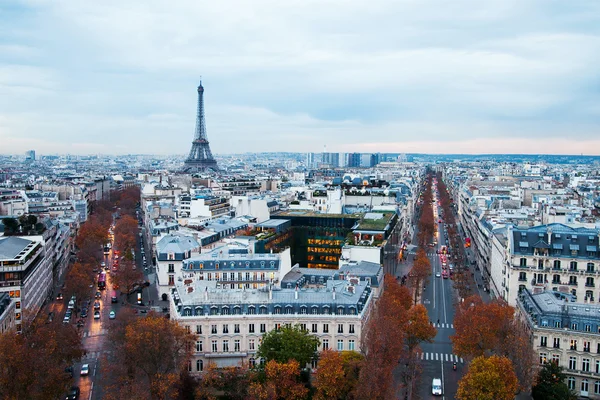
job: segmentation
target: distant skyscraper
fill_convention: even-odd
[[[398,155],[397,160],[399,162],[407,162],[408,160],[408,159],[405,153],[401,153],[403,154]]]
[[[311,152],[308,152],[306,156],[306,167],[310,169],[314,167],[315,163],[315,154]]]
[[[197,116],[196,121],[195,134],[191,150],[188,157],[185,161],[184,170],[187,172],[197,172],[211,170],[217,170],[217,163],[214,159],[210,149],[206,131],[204,105],[203,100],[204,89],[201,82],[200,83],[197,89],[198,95]]]
[[[25,153],[26,155],[26,161],[35,161],[36,159],[36,154],[35,150],[30,150]]]
[[[349,153],[348,156],[348,167],[360,167],[361,165],[361,153]]]
[[[377,153],[373,153],[375,154],[371,154],[370,159],[370,167],[374,167],[375,166],[381,162],[381,154]]]

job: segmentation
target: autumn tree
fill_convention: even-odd
[[[504,357],[495,356],[487,357],[480,356],[474,359],[470,365],[467,373],[459,382],[457,393],[457,399],[462,400],[514,400],[518,387],[518,381],[513,369],[511,361]]]
[[[360,342],[364,344],[362,350],[366,358],[359,375],[359,382],[353,394],[358,399],[386,399],[395,397],[395,389],[392,374],[400,359],[405,355],[406,349],[404,341],[406,337],[405,329],[408,319],[407,312],[412,304],[412,296],[406,287],[402,286],[390,275],[386,275],[384,282],[384,288],[383,293],[375,305],[364,332],[364,336]]]
[[[249,370],[246,365],[232,366],[221,368],[217,368],[213,363],[209,363],[204,369],[202,376],[195,390],[195,398],[200,400],[205,399],[215,399],[219,397],[226,398],[230,400],[245,400],[248,396],[248,388],[250,384],[250,380],[255,378],[255,373]]]
[[[114,232],[114,239],[115,247],[121,252],[122,256],[131,260],[131,250],[135,248],[138,229],[136,219],[129,215],[125,215],[116,221]]]
[[[68,272],[65,280],[68,286],[68,293],[76,296],[77,300],[86,299],[90,294],[91,290],[90,285],[93,281],[93,277],[83,264],[76,262],[71,267]]]
[[[409,273],[409,280],[410,284],[413,289],[414,297],[414,304],[417,304],[418,300],[418,295],[420,292],[422,286],[427,282],[428,278],[431,274],[431,265],[426,253],[423,249],[418,249],[413,266]]]
[[[506,357],[513,363],[522,390],[529,390],[532,382],[534,354],[531,340],[527,331],[521,321],[515,317],[515,309],[502,300],[497,299],[485,304],[478,296],[471,296],[457,306],[457,312],[454,320],[455,334],[451,336],[454,353],[465,358],[472,358],[482,356],[488,356],[494,354]]]
[[[454,353],[465,358],[471,358],[492,355],[496,350],[500,350],[503,346],[503,341],[509,333],[511,322],[514,318],[514,308],[510,306],[505,302],[499,300],[495,300],[489,303],[485,303],[477,296],[471,296],[457,306],[456,315],[454,320],[455,334],[451,336]]]
[[[265,358],[267,360],[274,360],[280,363],[286,363],[291,360],[295,360],[303,367],[316,357],[320,340],[306,330],[301,329],[299,325],[291,327],[284,326],[279,329],[275,329],[265,334],[258,349],[257,356]]]
[[[250,383],[249,392],[249,397],[253,400],[299,400],[308,398],[309,390],[300,381],[300,365],[297,361],[293,359],[285,363],[280,363],[274,360],[268,361],[265,367],[265,378],[263,382],[258,381]]]
[[[107,372],[108,379],[117,377],[124,385],[137,385],[135,389],[145,391],[143,395],[136,394],[141,398],[158,399],[173,398],[176,394],[176,386],[182,370],[187,367],[191,357],[192,345],[196,338],[186,331],[182,326],[155,313],[150,313],[144,318],[130,318],[127,325],[122,324],[113,326],[115,331],[111,336],[114,349],[112,359],[106,360],[111,369],[119,370],[117,374]],[[122,385],[107,388],[113,397],[116,390],[120,390]],[[144,385],[138,385],[141,381]]]
[[[532,389],[531,395],[534,400],[576,400],[577,396],[573,391],[569,389],[566,383],[566,376],[563,372],[563,369],[556,362],[545,362],[543,367],[539,372],[536,383]]]
[[[19,335],[13,332],[7,332],[0,335],[0,398],[19,400],[39,400],[60,397],[72,382],[69,374],[65,373],[65,368],[71,365],[82,356],[83,352],[80,337],[72,325],[67,325],[57,322],[46,324],[35,321]]]
[[[353,351],[347,351],[339,352],[328,349],[320,353],[319,361],[314,383],[316,393],[313,398],[317,400],[336,399],[347,399],[349,395],[355,388],[358,381],[358,374],[364,358],[361,354]]]
[[[112,272],[111,277],[113,284],[115,284],[120,288],[121,292],[129,294],[135,289],[136,285],[143,281],[143,274],[140,269],[136,267],[133,261],[125,259],[119,266],[118,270]]]
[[[424,305],[419,304],[412,307],[408,310],[408,322],[406,328],[406,343],[410,354],[412,354],[419,344],[423,342],[432,343],[437,333],[437,329],[431,324],[427,310]]]

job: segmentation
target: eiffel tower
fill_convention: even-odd
[[[198,172],[210,170],[218,170],[217,163],[212,154],[207,137],[205,122],[204,104],[203,100],[204,90],[201,80],[197,89],[198,93],[198,100],[195,133],[190,152],[184,163],[184,172]]]

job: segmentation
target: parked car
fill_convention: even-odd
[[[89,364],[83,364],[81,368],[80,374],[81,376],[85,376],[89,375]]]
[[[82,309],[81,314],[80,312],[80,316],[81,318],[85,318],[87,317],[87,313],[88,313],[87,309]]]
[[[58,293],[57,298],[57,300],[63,300],[63,295],[62,293]]]

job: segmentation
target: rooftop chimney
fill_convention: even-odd
[[[208,301],[208,287],[205,287],[205,293],[204,295],[205,301]]]
[[[296,284],[295,291],[295,298],[297,301],[298,297],[298,284]]]

